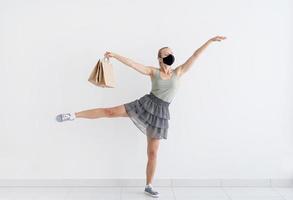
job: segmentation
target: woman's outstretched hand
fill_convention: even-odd
[[[221,41],[225,39],[227,38],[223,36],[217,36],[215,37],[214,37],[208,40],[210,41],[208,42]]]
[[[106,51],[104,55],[105,57],[109,59],[110,57],[114,57],[114,53]]]

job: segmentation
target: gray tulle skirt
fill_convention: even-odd
[[[169,109],[169,105],[170,103],[163,100],[157,97],[150,92],[150,93],[143,96],[131,102],[124,104],[127,113],[128,113],[129,117],[141,132],[148,136],[152,138],[161,139],[167,139],[169,123],[170,116]]]

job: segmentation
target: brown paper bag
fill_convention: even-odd
[[[114,88],[116,85],[114,73],[112,64],[110,62],[109,58],[104,57],[101,61],[101,59],[99,59],[92,71],[88,79],[88,81],[99,87],[108,88]]]

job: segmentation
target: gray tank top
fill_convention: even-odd
[[[180,79],[176,74],[175,70],[173,70],[171,78],[170,78],[166,80],[161,78],[159,69],[158,69],[154,71],[156,72],[155,73],[151,78],[152,83],[152,87],[151,91],[153,94],[161,99],[170,103],[173,99],[179,86],[180,80]]]

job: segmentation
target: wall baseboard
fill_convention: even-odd
[[[145,186],[145,179],[137,178],[138,179],[130,178],[124,178],[118,179],[114,179],[0,179],[0,187],[24,187],[28,186],[33,187],[70,187],[74,186],[83,187],[106,186],[115,186],[119,187],[136,186]],[[293,179],[202,179],[180,178],[162,179],[156,179],[152,182],[154,186],[179,187],[187,187],[191,186],[198,187],[293,187]]]

